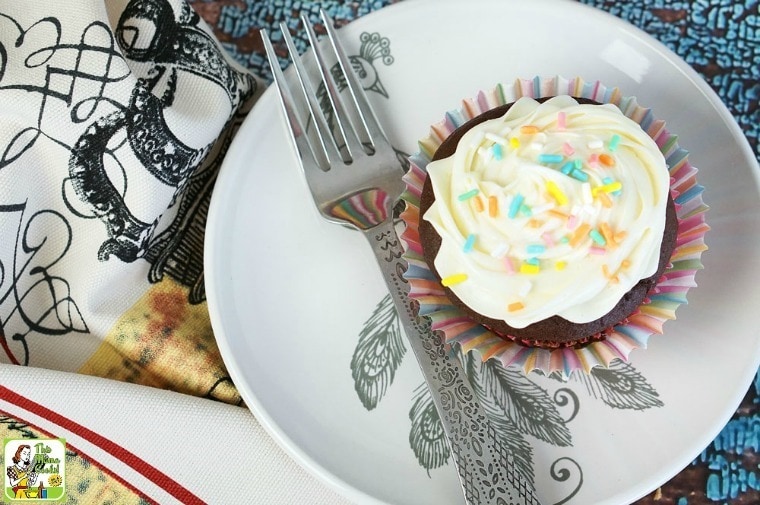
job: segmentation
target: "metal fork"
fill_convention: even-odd
[[[415,315],[403,274],[408,267],[402,257],[403,249],[395,231],[392,209],[404,189],[403,171],[364,93],[339,42],[331,19],[321,11],[331,50],[345,79],[350,100],[344,101],[328,65],[325,46],[320,44],[307,18],[302,15],[302,22],[315,55],[320,78],[326,87],[335,124],[333,129],[328,125],[308,75],[285,24],[280,25],[299,83],[296,93],[292,93],[281,70],[267,32],[263,29],[261,35],[278,90],[291,135],[297,149],[304,174],[319,212],[328,221],[352,227],[362,232],[368,240],[393,299],[409,343],[417,359],[431,393],[452,451],[465,498],[469,504],[515,504],[540,505],[534,491],[512,465],[512,457],[490,424],[463,370],[447,350],[441,337]],[[306,121],[310,117],[315,127],[310,139]],[[309,116],[303,118],[304,106]]]

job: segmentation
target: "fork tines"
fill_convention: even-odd
[[[371,155],[375,150],[377,142],[388,142],[368,102],[363,89],[351,68],[351,64],[339,41],[331,19],[323,9],[319,11],[330,43],[328,49],[326,44],[319,42],[311,24],[305,15],[300,16],[310,44],[316,57],[317,76],[313,79],[324,84],[327,100],[321,103],[307,69],[295,46],[286,24],[281,22],[280,27],[288,52],[293,63],[298,84],[293,86],[300,91],[292,93],[268,35],[264,29],[261,34],[267,56],[285,113],[290,123],[293,139],[301,157],[312,156],[322,170],[329,170],[330,163],[340,160],[348,164],[364,153]],[[305,134],[309,117],[313,119],[315,127],[312,135]],[[345,101],[341,96],[341,84],[347,89],[351,99]],[[304,118],[300,111],[308,111],[308,118]],[[336,74],[344,80],[336,79]]]

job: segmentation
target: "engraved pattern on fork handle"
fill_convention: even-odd
[[[446,350],[442,335],[431,330],[416,316],[408,295],[408,282],[402,276],[407,267],[402,257],[403,249],[394,227],[392,219],[387,219],[384,223],[364,232],[372,248],[391,294],[408,341],[417,359],[431,393],[449,442],[466,500],[469,504],[526,505],[540,505],[533,489],[517,472],[508,450],[501,441],[484,413],[462,368]]]

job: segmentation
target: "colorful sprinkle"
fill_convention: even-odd
[[[539,132],[539,128],[537,126],[531,125],[525,125],[520,128],[520,132],[523,134],[534,134]]]
[[[571,214],[567,219],[566,225],[568,229],[572,229],[576,227],[577,223],[577,217],[575,214]]]
[[[618,283],[619,281],[618,277],[611,274],[607,265],[605,264],[603,265],[602,266],[602,270],[605,277],[606,278],[612,283]]]
[[[537,151],[539,151],[543,149],[543,144],[539,142],[531,142],[528,147],[532,150]]]
[[[598,156],[598,161],[603,165],[607,167],[610,167],[615,165],[615,159],[611,156],[609,154],[603,153]]]
[[[555,265],[555,270],[560,271],[564,270],[565,269],[567,264],[566,263],[565,261],[556,261],[554,267]]]
[[[579,181],[583,182],[587,182],[589,179],[589,175],[585,171],[576,169],[574,168],[572,172],[570,174],[571,177]]]
[[[512,219],[516,217],[522,205],[524,200],[524,196],[519,193],[515,195],[510,204],[508,215],[509,218]]]
[[[574,163],[575,168],[579,170],[582,169],[583,165],[582,160],[578,159],[576,159],[575,158]]]
[[[513,149],[518,149],[520,146],[520,142],[518,138],[516,137],[512,137],[509,141],[510,147]]]
[[[520,267],[520,273],[527,274],[537,274],[540,272],[540,268],[538,265],[534,265],[529,263],[522,263]]]
[[[586,223],[583,223],[576,229],[570,239],[570,245],[574,247],[578,245],[589,233],[591,229],[590,225]]]
[[[563,161],[563,156],[559,154],[544,154],[546,153],[538,155],[538,162],[543,163],[559,163]]]
[[[529,244],[526,248],[526,252],[529,254],[541,254],[545,252],[547,247],[543,244]]]
[[[493,153],[491,149],[484,147],[479,147],[477,150],[478,153],[482,158],[484,162],[488,162],[493,157]]]
[[[536,266],[540,266],[540,261],[539,259],[535,257],[533,257],[526,259],[525,262],[530,265]]]
[[[518,296],[523,297],[523,298],[529,294],[533,286],[534,285],[530,282],[526,282],[522,284],[517,292]]]
[[[607,193],[611,193],[622,190],[622,183],[619,181],[614,181],[597,187],[593,189],[594,196],[601,192]]]
[[[599,149],[603,148],[603,144],[602,140],[596,139],[588,142],[587,147],[590,149]]]
[[[497,217],[499,214],[499,207],[498,198],[494,195],[488,197],[488,211],[490,217]]]
[[[531,217],[533,215],[531,207],[523,203],[520,207],[520,212],[527,217]]]
[[[560,171],[565,175],[570,175],[573,170],[575,170],[575,165],[573,161],[565,163],[561,168]]]
[[[610,152],[614,152],[617,148],[621,139],[621,137],[617,134],[613,134],[608,144],[608,149]]]
[[[521,302],[513,302],[515,303],[510,303],[508,306],[508,311],[513,312],[521,310],[524,308],[524,304]]]
[[[550,214],[554,217],[555,217],[566,220],[570,217],[565,213],[557,209],[551,209],[547,212]]]
[[[559,205],[566,205],[568,202],[568,198],[558,185],[552,180],[546,180],[546,188],[551,197],[555,199]]]
[[[476,237],[475,234],[469,234],[463,246],[463,252],[468,253],[472,251],[473,249]]]
[[[463,282],[467,280],[468,276],[464,273],[458,273],[443,278],[440,283],[445,287],[452,286]]]
[[[606,249],[596,246],[591,246],[589,249],[589,253],[597,255],[602,255],[606,254]]]
[[[600,246],[605,246],[607,242],[603,235],[596,229],[592,229],[589,233],[589,235],[594,242],[595,243]]]
[[[498,247],[491,252],[491,256],[495,258],[501,258],[505,256],[509,250],[510,249],[510,245],[506,243],[501,243]]]
[[[614,236],[610,227],[608,223],[601,223],[599,226],[601,233],[604,238],[606,243],[612,245],[616,245],[614,240]]]
[[[597,198],[601,201],[602,205],[606,208],[610,208],[614,205],[612,201],[606,192],[601,192],[597,194]]]
[[[599,210],[592,204],[586,204],[582,206],[582,211],[588,215],[592,217],[596,216],[598,214]]]
[[[557,113],[557,125],[558,129],[563,130],[566,128],[566,113],[562,111],[561,111]]]
[[[574,148],[567,142],[565,142],[562,147],[563,151],[566,156],[570,156],[574,154],[575,152]]]
[[[484,208],[484,206],[482,198],[478,195],[473,198],[473,199],[475,210],[478,212],[483,212]]]
[[[476,196],[479,192],[479,190],[478,189],[475,189],[468,191],[459,195],[458,198],[459,201],[465,201]]]
[[[598,153],[593,153],[589,156],[588,160],[588,164],[593,168],[599,167],[598,166],[599,160],[599,156]]]
[[[486,132],[484,137],[488,140],[497,144],[502,145],[506,145],[507,143],[507,139],[501,136],[494,134],[490,132]]]
[[[513,275],[516,273],[511,258],[507,256],[507,257],[504,258],[504,263],[505,269],[508,275]]]
[[[586,182],[581,185],[583,202],[586,204],[590,204],[593,203],[593,196],[592,192],[591,183]]]
[[[627,268],[631,265],[631,261],[627,259],[621,262],[621,268]]]
[[[543,225],[543,221],[533,218],[528,221],[527,225],[531,228],[539,228]]]
[[[552,236],[552,235],[547,232],[542,234],[542,238],[548,247],[553,247],[555,246],[555,242]]]
[[[494,159],[499,160],[503,159],[502,147],[499,143],[494,143],[491,149],[493,153]]]

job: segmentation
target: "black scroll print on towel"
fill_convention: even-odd
[[[190,301],[196,303],[204,300],[202,261],[203,232],[212,188],[224,152],[229,144],[232,126],[239,124],[238,105],[247,102],[256,87],[251,75],[234,71],[226,62],[216,43],[198,25],[201,18],[184,3],[178,19],[166,0],[138,0],[129,3],[122,14],[115,32],[116,40],[126,60],[138,63],[138,69],[148,65],[144,75],[138,78],[129,102],[108,115],[95,119],[73,147],[69,164],[72,185],[77,195],[104,224],[109,238],[99,247],[99,258],[104,261],[114,256],[127,263],[143,257],[152,263],[149,280],[156,283],[167,273],[191,289]],[[182,143],[167,124],[163,112],[173,105],[178,82],[189,74],[211,81],[225,91],[231,103],[231,112],[217,149],[213,143],[200,148],[193,148]],[[116,187],[106,170],[105,159],[111,156],[120,165],[112,143],[120,136],[124,136],[126,145],[145,170],[162,183],[174,189],[173,203],[177,210],[172,222],[154,237],[160,215],[152,223],[138,219],[125,200],[128,178],[124,172],[124,187]]]
[[[66,216],[50,208],[30,205],[28,198],[19,192],[17,200],[0,202],[0,237],[5,245],[0,256],[0,355],[10,363],[24,365],[30,364],[30,340],[33,336],[56,337],[72,333],[88,333],[89,329],[80,311],[69,282],[62,274],[61,262],[70,252],[73,238],[71,225]],[[37,167],[21,167],[19,160],[39,142],[46,142],[53,148],[70,149],[68,145],[45,127],[49,104],[69,106],[73,118],[77,118],[83,104],[94,107],[99,98],[86,99],[73,105],[73,90],[76,79],[93,80],[103,86],[113,77],[107,74],[90,76],[75,68],[58,68],[53,62],[59,54],[83,53],[89,31],[108,30],[107,26],[94,22],[84,30],[78,43],[63,44],[61,23],[56,18],[45,18],[25,27],[10,16],[0,13],[0,93],[22,91],[27,106],[39,108],[35,123],[20,121],[18,130],[8,142],[0,147],[0,174],[4,179],[14,177],[13,170],[33,170]],[[24,66],[26,79],[21,82],[8,78],[9,64]],[[116,56],[103,47],[106,58]]]
[[[29,346],[26,338],[33,334],[58,336],[73,332],[85,333],[89,331],[76,303],[72,297],[69,282],[57,273],[59,261],[66,256],[71,246],[72,236],[70,225],[60,213],[52,210],[41,210],[30,213],[25,202],[20,204],[0,205],[0,235],[5,240],[14,241],[15,245],[10,258],[0,258],[0,305],[5,313],[0,321],[0,354],[5,355],[12,364],[29,365]],[[17,330],[7,336],[4,328],[12,326]]]

